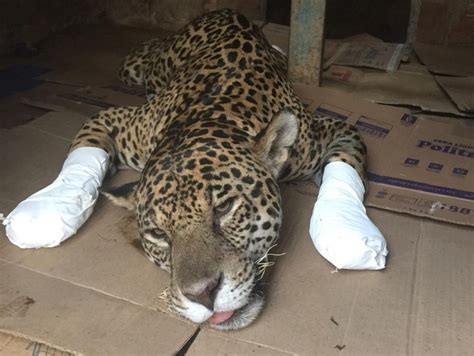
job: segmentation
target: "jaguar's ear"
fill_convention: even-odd
[[[284,109],[275,115],[267,127],[258,136],[254,151],[257,155],[270,169],[274,177],[277,179],[285,163],[288,159],[290,150],[292,146],[295,142],[298,134],[298,120],[295,114],[290,109]]]
[[[127,183],[121,186],[112,188],[101,188],[100,192],[109,199],[115,204],[133,211],[135,210],[135,191],[139,181],[134,181],[136,182]]]

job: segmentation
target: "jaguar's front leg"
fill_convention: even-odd
[[[337,121],[331,120],[326,127],[326,131],[330,139],[322,158],[322,180],[317,200],[314,207],[310,224],[310,234],[317,249],[323,256],[338,268],[353,269],[383,269],[388,252],[385,239],[380,231],[370,219],[363,204],[365,192],[368,186],[366,180],[366,148],[356,128],[350,125]]]
[[[289,166],[294,167],[290,175],[290,179],[316,177],[320,187],[318,198],[314,206],[310,224],[310,235],[318,251],[337,268],[356,269],[381,269],[385,267],[385,260],[388,253],[386,243],[382,234],[368,217],[363,202],[367,187],[366,176],[366,147],[356,128],[339,120],[328,118],[320,118],[312,117],[308,115],[302,115],[299,144],[295,148],[297,152]]]
[[[58,176],[53,183],[22,201],[7,217],[3,222],[6,227],[6,233],[11,242],[21,248],[55,247],[69,237],[76,233],[77,229],[86,221],[91,214],[98,196],[98,190],[105,176],[118,154],[117,135],[129,116],[133,113],[134,108],[115,108],[100,112],[85,123],[78,133],[73,141],[68,155]]]

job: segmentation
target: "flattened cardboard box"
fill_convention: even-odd
[[[459,110],[466,112],[474,113],[474,76],[466,77],[438,76],[434,76],[436,80],[446,92],[454,103],[455,103]]]
[[[434,351],[444,354],[468,354],[474,346],[471,333],[474,313],[472,302],[472,249],[474,242],[470,228],[430,221],[368,208],[369,215],[385,235],[391,251],[387,269],[382,272],[334,272],[334,268],[317,253],[308,236],[308,224],[316,193],[313,185],[300,184],[282,185],[284,218],[278,252],[286,252],[278,260],[266,283],[267,304],[262,315],[256,323],[238,332],[224,333],[202,330],[190,347],[189,354],[237,353],[280,354],[340,354],[341,350],[351,354],[417,354]],[[0,317],[0,329],[66,349],[93,355],[114,354],[170,354],[179,350],[188,338],[195,334],[196,327],[175,319],[154,302],[169,280],[167,274],[149,262],[135,246],[137,231],[128,212],[100,198],[92,216],[77,234],[56,249],[20,250],[8,242],[2,229],[0,233],[0,308],[7,313]],[[74,132],[86,118],[66,112],[58,112],[13,130],[0,130],[1,146],[9,155],[2,158],[8,180],[0,189],[0,208],[3,213],[9,211],[22,199],[50,182],[59,170]],[[122,182],[133,180],[129,171],[124,171],[112,179]],[[108,184],[121,184],[117,181]]]
[[[377,103],[396,105],[405,105],[423,110],[423,111],[443,114],[446,113],[464,117],[474,117],[474,113],[462,111],[460,107],[456,107],[438,84],[433,75],[427,71],[423,65],[402,65],[398,71],[389,74],[381,72],[369,72],[350,67],[333,65],[323,73],[323,86],[345,91]],[[462,78],[456,78],[457,80],[450,80],[457,98],[466,102],[474,90],[470,90],[467,86],[463,87],[462,83],[469,84]],[[449,86],[442,86],[452,97],[448,90]]]
[[[316,114],[327,115],[355,125],[362,134],[368,147],[369,154],[368,163],[369,193],[366,199],[366,205],[419,215],[460,224],[474,225],[474,128],[459,120],[442,122],[418,118],[401,109],[373,104],[333,90],[295,84],[295,91],[308,106],[308,110]]]
[[[91,116],[99,111],[112,107],[123,106],[136,106],[141,105],[145,102],[146,94],[142,88],[138,88],[126,86],[114,81],[100,87],[87,87],[46,82],[38,87],[22,94],[22,102],[27,105],[54,111],[72,111],[87,116]]]
[[[421,43],[417,42],[414,46],[417,55],[430,71],[437,74],[443,74],[457,76],[470,76],[474,75],[474,61],[472,60],[474,57],[474,46],[438,45],[434,45]]]

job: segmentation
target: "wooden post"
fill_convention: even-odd
[[[326,0],[292,0],[291,11],[290,41],[289,46],[289,77],[292,82],[316,85],[320,85],[321,70],[324,46],[324,33],[325,11]]]
[[[411,0],[411,6],[410,17],[407,31],[406,46],[410,51],[413,48],[416,41],[416,34],[421,6],[421,0]]]

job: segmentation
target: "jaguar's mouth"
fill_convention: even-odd
[[[240,308],[232,311],[220,312],[214,313],[207,321],[207,325],[212,328],[220,330],[234,330],[243,328],[249,325],[256,320],[263,308],[264,302],[264,298],[262,293],[255,293],[251,295],[247,304]]]
[[[216,325],[224,322],[231,318],[233,316],[234,312],[232,309],[231,311],[221,312],[215,312],[207,321],[208,323]]]

